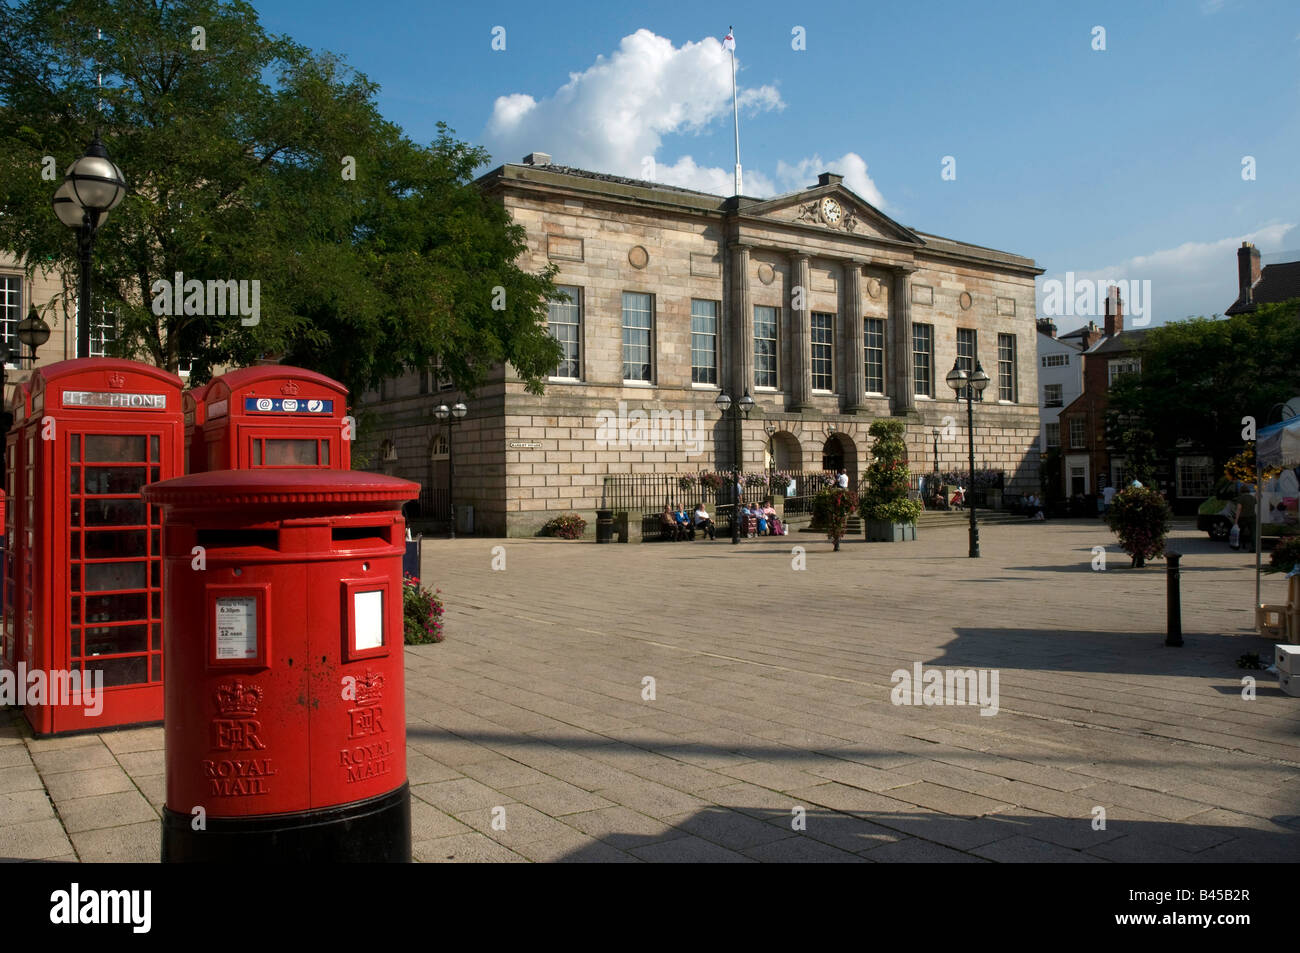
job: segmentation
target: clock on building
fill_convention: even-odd
[[[821,208],[822,214],[827,223],[833,225],[838,223],[842,215],[842,209],[838,202],[833,198],[829,197],[822,198]]]

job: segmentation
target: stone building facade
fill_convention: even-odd
[[[374,467],[440,490],[454,465],[454,501],[473,506],[476,533],[531,536],[553,515],[574,510],[592,522],[608,474],[688,474],[731,467],[738,450],[741,469],[817,470],[841,463],[855,481],[869,463],[868,426],[880,416],[905,420],[911,468],[921,474],[936,469],[932,446],[938,430],[940,470],[966,469],[966,413],[944,380],[957,358],[978,359],[992,380],[975,412],[976,467],[1005,470],[1008,493],[1038,490],[1038,393],[1034,277],[1042,272],[1031,259],[910,230],[869,205],[827,172],[809,189],[765,200],[719,196],[559,166],[537,153],[484,174],[478,185],[505,205],[528,235],[527,271],[558,265],[557,282],[572,300],[551,306],[551,330],[565,345],[565,358],[541,395],[531,395],[507,366],[472,398],[439,387],[436,372],[407,376],[363,397],[358,452]],[[714,407],[720,390],[737,400],[748,391],[756,407],[738,427]],[[459,424],[438,424],[432,408],[464,399],[469,411]]]

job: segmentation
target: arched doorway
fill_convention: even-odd
[[[437,434],[430,440],[429,467],[428,481],[421,495],[421,513],[425,518],[437,520],[450,520],[450,455],[446,432]]]
[[[787,431],[779,430],[771,434],[766,446],[765,459],[765,465],[769,470],[784,471],[797,471],[803,469],[802,448],[794,435]]]
[[[858,480],[858,464],[856,447],[852,440],[842,433],[834,433],[827,438],[822,449],[822,469],[834,473],[843,468],[847,472],[850,488],[856,488]]]

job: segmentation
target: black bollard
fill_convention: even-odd
[[[1167,634],[1165,646],[1179,647],[1183,645],[1181,617],[1179,562],[1182,554],[1166,550],[1167,576]]]

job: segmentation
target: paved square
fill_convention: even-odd
[[[1164,647],[1164,562],[1134,572],[1101,523],[993,524],[982,529],[982,559],[967,559],[965,528],[923,528],[916,544],[845,542],[840,553],[809,532],[768,540],[603,546],[550,540],[461,539],[426,543],[423,577],[446,597],[448,642],[408,649],[408,731],[416,858],[422,861],[880,861],[1300,861],[1300,701],[1281,694],[1272,676],[1235,667],[1242,652],[1270,655],[1272,643],[1252,633],[1253,561],[1184,527],[1173,535],[1182,552],[1184,648]],[[153,859],[157,858],[163,735],[154,728],[36,741],[16,717],[0,728],[0,858]],[[894,705],[891,674],[922,668],[995,670],[999,677],[996,715],[972,705]],[[1283,598],[1284,582],[1265,576],[1264,601]],[[1097,545],[1108,547],[1107,571],[1090,569]],[[1257,698],[1242,698],[1244,675],[1258,678]],[[505,570],[491,569],[497,546],[505,548]]]

